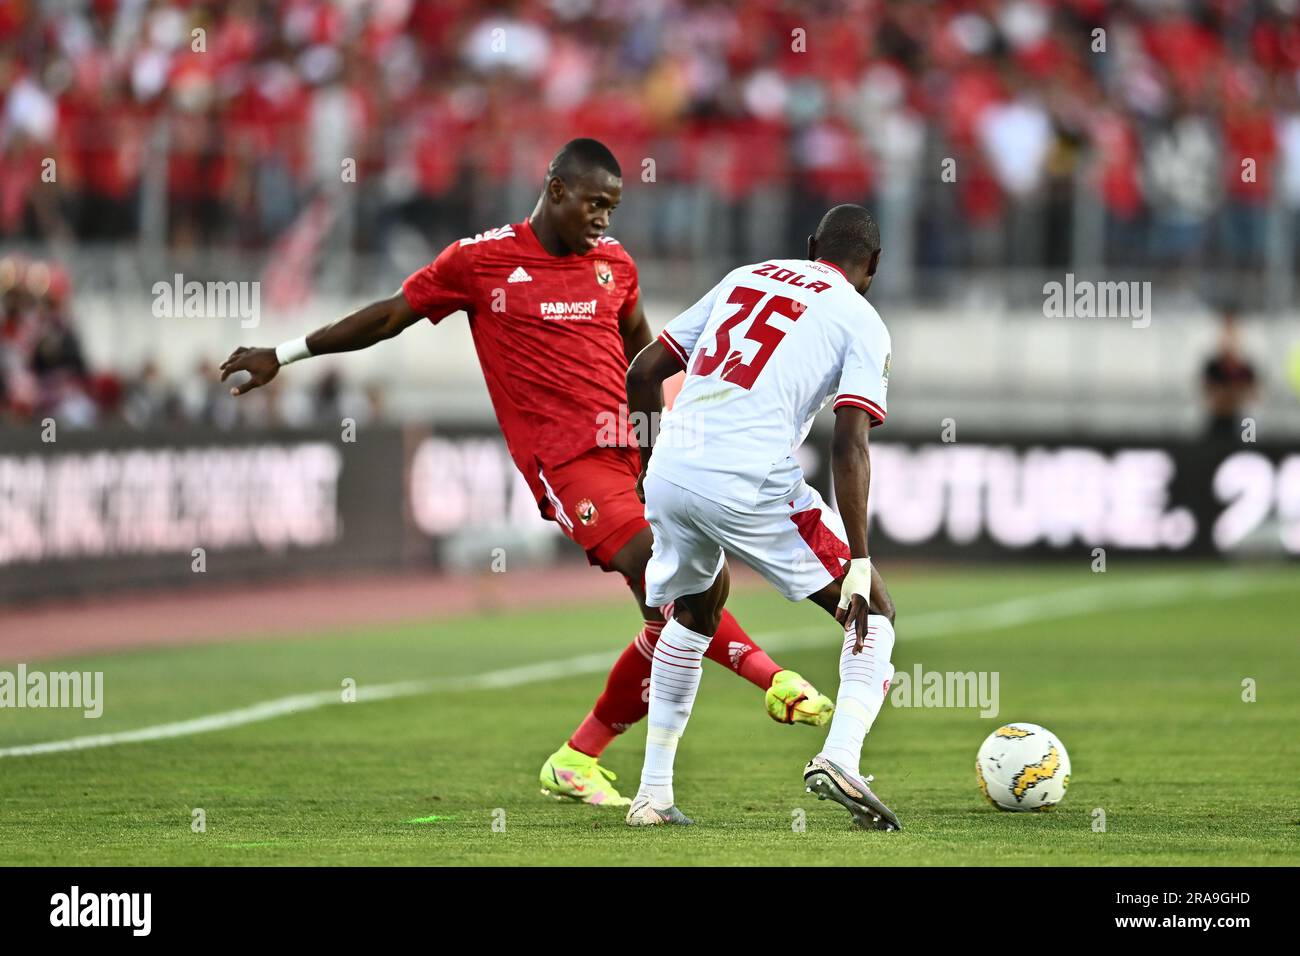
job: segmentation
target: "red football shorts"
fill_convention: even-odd
[[[591,564],[610,572],[612,559],[642,528],[649,528],[644,516],[644,504],[637,498],[635,487],[640,470],[639,449],[624,447],[596,447],[559,466],[538,469],[537,479],[532,483],[538,492],[539,506],[544,517],[557,522],[568,537],[584,549]]]

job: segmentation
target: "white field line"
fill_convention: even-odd
[[[1257,583],[1244,576],[1214,581],[1191,581],[1186,578],[1150,579],[1123,585],[1097,585],[1056,591],[974,607],[902,615],[898,622],[899,642],[985,631],[1070,617],[1090,612],[1151,607],[1208,597],[1220,598],[1269,588],[1268,582]],[[327,690],[284,697],[229,711],[132,730],[0,748],[0,757],[31,756],[161,740],[223,730],[343,703],[342,690]],[[605,671],[616,661],[617,653],[596,653],[468,675],[357,687],[356,702],[371,702],[445,691],[465,691],[506,688]],[[833,629],[823,626],[755,634],[766,650],[781,650],[816,645],[838,648]]]
[[[1275,582],[1259,581],[1243,576],[1226,576],[1215,580],[1194,581],[1187,578],[1156,578],[1119,585],[1099,584],[1062,590],[980,606],[909,614],[904,611],[897,621],[897,641],[904,645],[912,640],[982,632],[1099,612],[1147,608],[1206,598],[1223,598],[1278,587]],[[762,635],[759,643],[779,649],[831,643],[825,627],[772,632]]]

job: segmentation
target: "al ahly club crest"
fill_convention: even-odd
[[[584,498],[577,503],[575,510],[580,521],[585,525],[590,525],[596,522],[598,515],[597,509],[593,502],[588,498]]]
[[[611,265],[607,260],[599,259],[594,262],[595,275],[598,282],[602,287],[609,287],[613,282],[613,275]]]

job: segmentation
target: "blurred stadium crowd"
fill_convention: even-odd
[[[740,4],[690,0],[280,0],[0,0],[0,248],[59,251],[131,247],[158,257],[234,250],[271,264],[269,300],[309,282],[299,249],[342,231],[344,249],[383,256],[406,235],[418,236],[424,252],[490,224],[518,220],[532,205],[550,152],[573,134],[601,137],[621,157],[630,189],[614,230],[646,262],[688,259],[706,249],[732,261],[765,256],[810,229],[827,204],[855,200],[876,209],[890,243],[891,283],[904,270],[1045,270],[1085,265],[1181,272],[1209,267],[1258,287],[1261,273],[1293,275],[1300,248],[1300,0],[903,0],[756,0]],[[148,363],[123,378],[89,371],[71,318],[70,275],[56,265],[11,255],[1,264],[0,413],[21,418],[56,408],[70,420],[211,421],[229,405],[209,373],[190,384],[168,385]],[[348,388],[327,374],[312,399],[328,411]]]
[[[346,415],[363,424],[381,414],[383,400],[379,389],[345,382],[336,367],[326,370],[306,389],[283,391],[275,384],[246,402],[226,401],[227,391],[215,378],[216,361],[208,355],[197,360],[190,374],[165,376],[157,361],[148,358],[139,369],[91,368],[71,313],[71,275],[59,265],[11,254],[0,258],[0,424],[52,418],[64,427],[85,428],[118,422],[137,428],[203,424],[226,428],[240,424],[307,426],[336,421]]]
[[[944,0],[924,2],[758,0],[737,5],[683,0],[522,0],[515,2],[384,0],[234,0],[0,0],[0,235],[118,239],[138,235],[155,215],[171,244],[220,242],[263,247],[281,233],[314,194],[338,184],[342,159],[354,159],[364,190],[355,242],[380,247],[393,223],[404,221],[441,239],[520,215],[508,185],[521,176],[532,193],[560,130],[607,140],[633,177],[653,158],[655,183],[704,185],[740,217],[755,194],[780,195],[800,222],[832,201],[873,200],[946,157],[956,160],[956,189],[918,191],[917,255],[923,264],[1067,262],[1075,175],[1106,212],[1107,255],[1117,261],[1194,263],[1212,254],[1244,265],[1259,261],[1266,238],[1263,212],[1271,202],[1300,210],[1300,4],[1295,0]],[[681,250],[692,225],[666,188],[644,254]],[[1049,242],[1016,242],[1005,226],[1025,202],[1043,212]],[[43,157],[57,159],[57,189],[40,189]],[[1242,176],[1242,159],[1255,160],[1253,177]]]

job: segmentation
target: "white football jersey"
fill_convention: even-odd
[[[735,269],[707,294],[666,326],[659,339],[687,370],[684,385],[670,412],[663,416],[661,433],[651,458],[649,473],[714,500],[744,507],[788,494],[803,478],[792,452],[803,442],[817,413],[833,398],[836,406],[851,405],[867,411],[873,426],[885,422],[891,339],[876,310],[860,295],[837,267],[820,260],[772,260]]]

